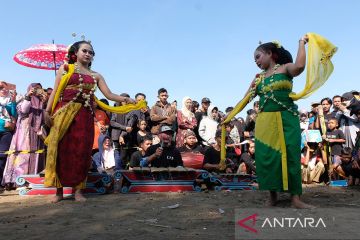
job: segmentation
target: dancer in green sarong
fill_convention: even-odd
[[[255,61],[258,67],[263,70],[260,74],[257,74],[245,96],[233,109],[222,123],[221,165],[224,169],[225,163],[225,125],[251,101],[257,94],[260,98],[259,105],[259,112],[256,120],[255,135],[255,144],[256,148],[255,159],[260,190],[270,190],[270,205],[274,206],[277,202],[277,192],[289,192],[291,196],[292,206],[298,208],[311,208],[312,206],[304,203],[299,199],[302,192],[300,160],[300,127],[297,107],[293,101],[309,96],[325,83],[333,71],[333,66],[331,59],[337,49],[330,41],[315,33],[309,33],[300,39],[297,56],[294,64],[291,54],[281,46],[279,42],[268,42],[257,47],[254,54]],[[302,73],[305,67],[306,58],[305,45],[309,41],[308,51],[306,83],[304,89],[296,94],[292,92],[293,83],[292,78]]]
[[[305,35],[299,42],[299,47],[297,57],[295,63],[292,63],[292,57],[290,53],[282,47],[278,42],[271,42],[262,44],[256,49],[254,56],[257,66],[264,70],[255,79],[254,86],[249,90],[255,92],[260,96],[259,107],[259,113],[256,120],[255,135],[255,143],[256,149],[255,160],[257,168],[257,173],[260,190],[270,190],[270,200],[269,205],[276,205],[277,201],[277,192],[286,191],[290,192],[292,196],[292,206],[299,208],[309,208],[311,206],[302,202],[299,197],[302,192],[300,158],[300,127],[297,106],[289,96],[292,90],[292,78],[302,73],[305,67],[306,58],[305,45],[309,38]]]

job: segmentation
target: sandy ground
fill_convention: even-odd
[[[19,196],[16,191],[0,193],[0,227],[1,239],[135,239],[235,239],[234,209],[246,207],[253,208],[262,208],[269,193],[258,191],[245,191],[185,193],[110,194],[98,196],[89,196],[85,203],[79,203],[70,198],[56,204],[50,204],[48,196]],[[306,202],[319,207],[339,207],[360,208],[360,188],[339,188],[323,186],[305,186],[302,198]],[[290,207],[287,194],[280,194],[279,210]],[[178,204],[176,208],[166,208]]]

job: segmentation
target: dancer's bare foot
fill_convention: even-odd
[[[75,201],[80,202],[85,202],[86,200],[86,199],[83,194],[81,189],[77,189],[75,192]]]
[[[291,202],[291,206],[294,208],[303,209],[311,209],[315,208],[315,206],[308,204],[305,203],[301,201],[298,195],[293,195],[292,198]]]
[[[56,195],[51,198],[51,203],[55,203],[59,202],[64,199],[63,196],[63,188],[57,188]]]
[[[266,206],[270,207],[275,206],[276,206],[276,205],[278,201],[278,194],[276,192],[270,191],[270,199],[266,202]]]

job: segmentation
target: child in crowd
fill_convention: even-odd
[[[342,148],[342,144],[345,143],[345,138],[344,134],[341,130],[337,129],[338,127],[338,120],[335,118],[330,118],[327,125],[328,129],[327,133],[323,137],[324,141],[328,143],[331,149],[331,156],[332,168],[335,172],[339,173],[343,174],[343,172],[338,172],[336,168],[339,168],[341,164],[341,159],[340,157]]]
[[[146,136],[150,135],[151,137],[151,133],[147,131],[147,125],[148,127],[146,120],[139,120],[138,123],[138,127],[139,129],[137,133],[137,142],[139,147],[142,141],[143,143],[143,138]]]
[[[344,149],[343,147],[340,157],[341,157],[342,165],[337,168],[337,172],[341,175],[347,178],[349,187],[350,186],[355,185],[359,185],[360,181],[360,163],[359,152],[357,152],[356,156],[352,156],[352,149],[349,147],[345,147]]]
[[[148,162],[146,158],[145,159],[145,154],[147,150],[152,144],[153,140],[151,135],[150,134],[146,134],[148,135],[142,136],[139,140],[139,146],[140,146],[139,150],[135,152],[131,155],[130,164],[129,170],[132,170],[132,168],[137,167],[145,167],[149,166],[147,164]]]

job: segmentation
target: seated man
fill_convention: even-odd
[[[359,152],[357,152],[356,156],[352,156],[352,149],[348,147],[346,147],[342,149],[340,157],[342,162],[341,166],[340,166],[347,180],[349,186],[355,185],[359,185],[360,175],[360,163]]]
[[[301,156],[302,181],[302,183],[308,184],[315,183],[319,183],[321,175],[325,172],[325,170],[321,148],[321,143],[312,142],[306,143],[303,152]]]
[[[254,174],[256,173],[255,160],[255,143],[254,141],[249,139],[248,142],[247,151],[241,154],[240,160],[240,164],[238,168],[237,173],[241,173]]]
[[[147,167],[148,163],[149,162],[147,158],[145,158],[145,154],[148,148],[152,145],[153,139],[151,135],[149,134],[142,137],[140,139],[139,145],[140,143],[140,149],[131,155],[130,164],[129,170],[132,170],[132,168],[137,167]]]
[[[98,140],[99,152],[95,153],[93,156],[93,165],[96,170],[100,173],[105,173],[113,175],[116,170],[121,170],[121,164],[122,164],[119,152],[113,148],[111,138],[107,135],[100,135]]]
[[[182,157],[183,163],[185,167],[197,169],[201,169],[203,165],[204,153],[204,148],[200,145],[198,144],[197,140],[196,135],[192,130],[188,129],[188,130],[184,132],[184,145],[178,149],[180,152]]]
[[[185,141],[183,146],[177,149],[181,152],[180,153],[186,152],[199,153],[200,153],[204,154],[204,150],[202,146],[198,144],[197,140],[196,135],[192,130],[188,129],[185,133],[184,131],[184,141]]]
[[[168,167],[174,167],[183,166],[182,158],[180,152],[176,149],[172,143],[173,136],[174,132],[169,126],[164,125],[160,127],[159,135],[160,143],[150,146],[147,150],[145,156],[147,161],[146,165],[151,165],[151,167],[159,167],[157,168],[163,167],[167,168]]]
[[[215,135],[215,139],[216,143],[207,149],[205,152],[203,167],[203,169],[204,169],[210,172],[221,172],[220,169],[221,168],[220,163],[221,156],[220,156],[221,136],[221,131],[220,129],[216,131]],[[228,164],[230,160],[227,160],[227,165],[225,171],[227,173],[232,173],[231,164]]]

